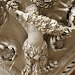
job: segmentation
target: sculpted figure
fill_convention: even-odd
[[[35,5],[32,5],[26,8],[26,13],[22,12],[23,11],[19,11],[17,10],[16,12],[19,16],[19,21],[22,25],[26,31],[28,35],[28,37],[26,41],[25,41],[23,46],[25,61],[25,67],[22,73],[22,75],[30,75],[28,74],[35,75],[42,75],[41,71],[42,73],[42,69],[43,70],[47,71],[46,67],[48,66],[49,68],[51,67],[49,67],[47,62],[48,62],[48,54],[47,45],[43,38],[43,36],[42,32],[39,31],[38,28],[37,29],[35,25],[33,25],[33,21],[30,20],[34,20],[35,20],[35,18],[38,20],[36,17],[37,16],[38,18],[38,14],[37,9]],[[42,16],[39,16],[39,20],[41,17]],[[38,26],[38,21],[36,25]],[[32,19],[33,17],[34,16],[34,19],[33,19]],[[30,16],[32,18],[30,19]],[[25,18],[24,16],[25,14]]]
[[[28,35],[28,37],[26,41],[24,42],[23,47],[25,62],[25,67],[22,73],[22,74],[29,75],[29,74],[33,75],[37,74],[35,75],[42,75],[42,69],[44,72],[44,69],[46,73],[47,72],[50,70],[53,70],[53,67],[57,67],[57,61],[52,61],[48,60],[48,51],[46,42],[43,38],[43,34],[51,32],[48,30],[44,28],[46,28],[46,24],[49,24],[46,22],[50,22],[50,20],[52,24],[53,23],[55,25],[57,25],[57,22],[54,20],[53,19],[51,20],[47,17],[40,15],[37,14],[39,13],[36,6],[34,5],[29,5],[31,6],[27,7],[25,11],[27,13],[21,12],[23,11],[16,10],[17,18],[18,22],[19,21],[26,31]],[[33,24],[33,20],[34,22],[35,23],[35,18],[36,19],[36,23],[37,24]],[[41,24],[42,21],[42,26]],[[51,68],[49,67],[52,66]],[[38,22],[39,20],[39,24]]]
[[[22,26],[26,31],[28,35],[28,37],[26,41],[25,40],[23,46],[24,56],[25,62],[25,66],[22,72],[22,75],[42,75],[42,73],[43,71],[48,72],[49,70],[53,70],[54,67],[57,67],[57,61],[53,61],[48,59],[48,51],[47,44],[43,37],[44,34],[49,34],[51,36],[50,40],[50,44],[51,44],[53,49],[55,50],[58,49],[62,49],[63,47],[61,43],[60,47],[57,47],[57,43],[56,45],[55,41],[59,42],[61,41],[60,36],[62,39],[67,37],[71,31],[73,29],[70,27],[62,25],[64,24],[59,23],[55,20],[53,19],[49,19],[51,18],[41,15],[40,16],[37,8],[36,5],[32,4],[33,5],[28,6],[25,11],[21,11],[17,9],[13,8],[15,9],[10,9],[13,10],[11,11],[16,10],[14,11],[17,17],[18,22],[20,22]],[[8,9],[10,8],[9,6]]]
[[[50,62],[52,61],[48,60],[48,53],[47,44],[45,40],[43,38],[43,34],[49,34],[55,36],[57,36],[57,38],[53,38],[53,42],[52,44],[52,39],[51,37],[51,42],[52,46],[55,41],[56,40],[60,38],[58,36],[65,34],[63,33],[68,34],[70,30],[70,28],[68,27],[63,27],[63,26],[58,24],[57,21],[56,21],[53,19],[51,19],[45,16],[39,15],[37,9],[35,5],[29,5],[31,6],[27,7],[25,13],[21,11],[17,10],[16,11],[16,12],[18,16],[17,20],[18,18],[18,20],[24,28],[26,31],[28,35],[28,37],[26,41],[25,41],[23,46],[25,61],[25,67],[22,73],[22,75],[30,75],[28,74],[35,75],[42,75],[42,70],[45,70],[45,72],[49,72],[48,71],[53,69],[53,67],[57,67],[57,61]],[[55,66],[52,66],[53,65]]]

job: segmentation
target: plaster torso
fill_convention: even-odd
[[[27,28],[26,26],[26,30],[28,34],[28,43],[33,46],[39,46],[43,44],[43,36],[41,32],[33,25],[31,25],[29,24]]]

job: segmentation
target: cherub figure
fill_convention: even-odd
[[[29,5],[31,6],[27,7],[25,12],[27,13],[21,12],[23,11],[16,10],[16,12],[19,16],[18,15],[18,20],[22,25],[25,29],[28,35],[28,37],[26,41],[25,41],[23,46],[25,61],[25,67],[22,73],[22,75],[30,75],[28,74],[33,75],[42,75],[42,70],[48,71],[50,68],[50,66],[48,64],[48,51],[46,42],[43,38],[43,33],[46,31],[42,31],[40,32],[41,19],[43,19],[43,22],[45,18],[46,19],[48,18],[41,16],[43,15],[39,16],[38,13],[37,9],[35,5]],[[35,24],[35,18],[36,20],[36,25],[37,25],[36,27],[33,23],[33,20]],[[39,20],[39,24],[38,26],[38,22]],[[48,70],[47,68],[48,66]]]
[[[48,17],[41,15],[40,16],[37,8],[36,5],[32,4],[33,5],[28,6],[25,11],[25,12],[18,10],[13,11],[17,14],[17,18],[18,22],[20,22],[23,27],[26,31],[28,35],[28,37],[26,41],[24,42],[23,47],[24,54],[25,60],[25,67],[22,72],[22,75],[42,75],[42,71],[48,72],[48,71],[53,69],[53,67],[57,67],[57,61],[54,61],[48,60],[48,51],[47,44],[43,37],[44,34],[50,34],[51,36],[55,36],[57,37],[53,39],[55,40],[52,39],[51,37],[51,42],[53,41],[53,43],[51,43],[52,45],[54,49],[54,45],[53,44],[55,41],[56,40],[60,38],[58,36],[64,35],[68,35],[70,33],[71,29],[70,27],[62,26],[64,25],[59,25],[57,21],[53,19],[51,19]]]

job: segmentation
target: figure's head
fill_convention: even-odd
[[[35,4],[31,4],[33,5],[28,6],[25,11],[26,12],[32,14],[38,14],[38,9]]]

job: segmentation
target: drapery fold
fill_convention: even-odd
[[[23,66],[21,66],[21,68],[19,68],[19,67],[20,66],[16,66],[16,64],[17,64],[18,65],[17,63],[19,62],[19,64],[23,65],[21,64],[24,64],[20,61],[24,61],[23,60],[19,61],[21,59],[22,59],[22,54],[23,54],[22,50],[22,46],[24,42],[27,37],[27,35],[25,31],[21,26],[16,20],[15,18],[8,13],[7,12],[7,17],[5,22],[4,23],[0,28],[0,56],[2,61],[4,62],[8,62],[8,65],[10,61],[12,65],[12,62],[16,61],[16,62],[15,66],[17,68],[18,68],[21,70],[22,67],[23,69]]]

